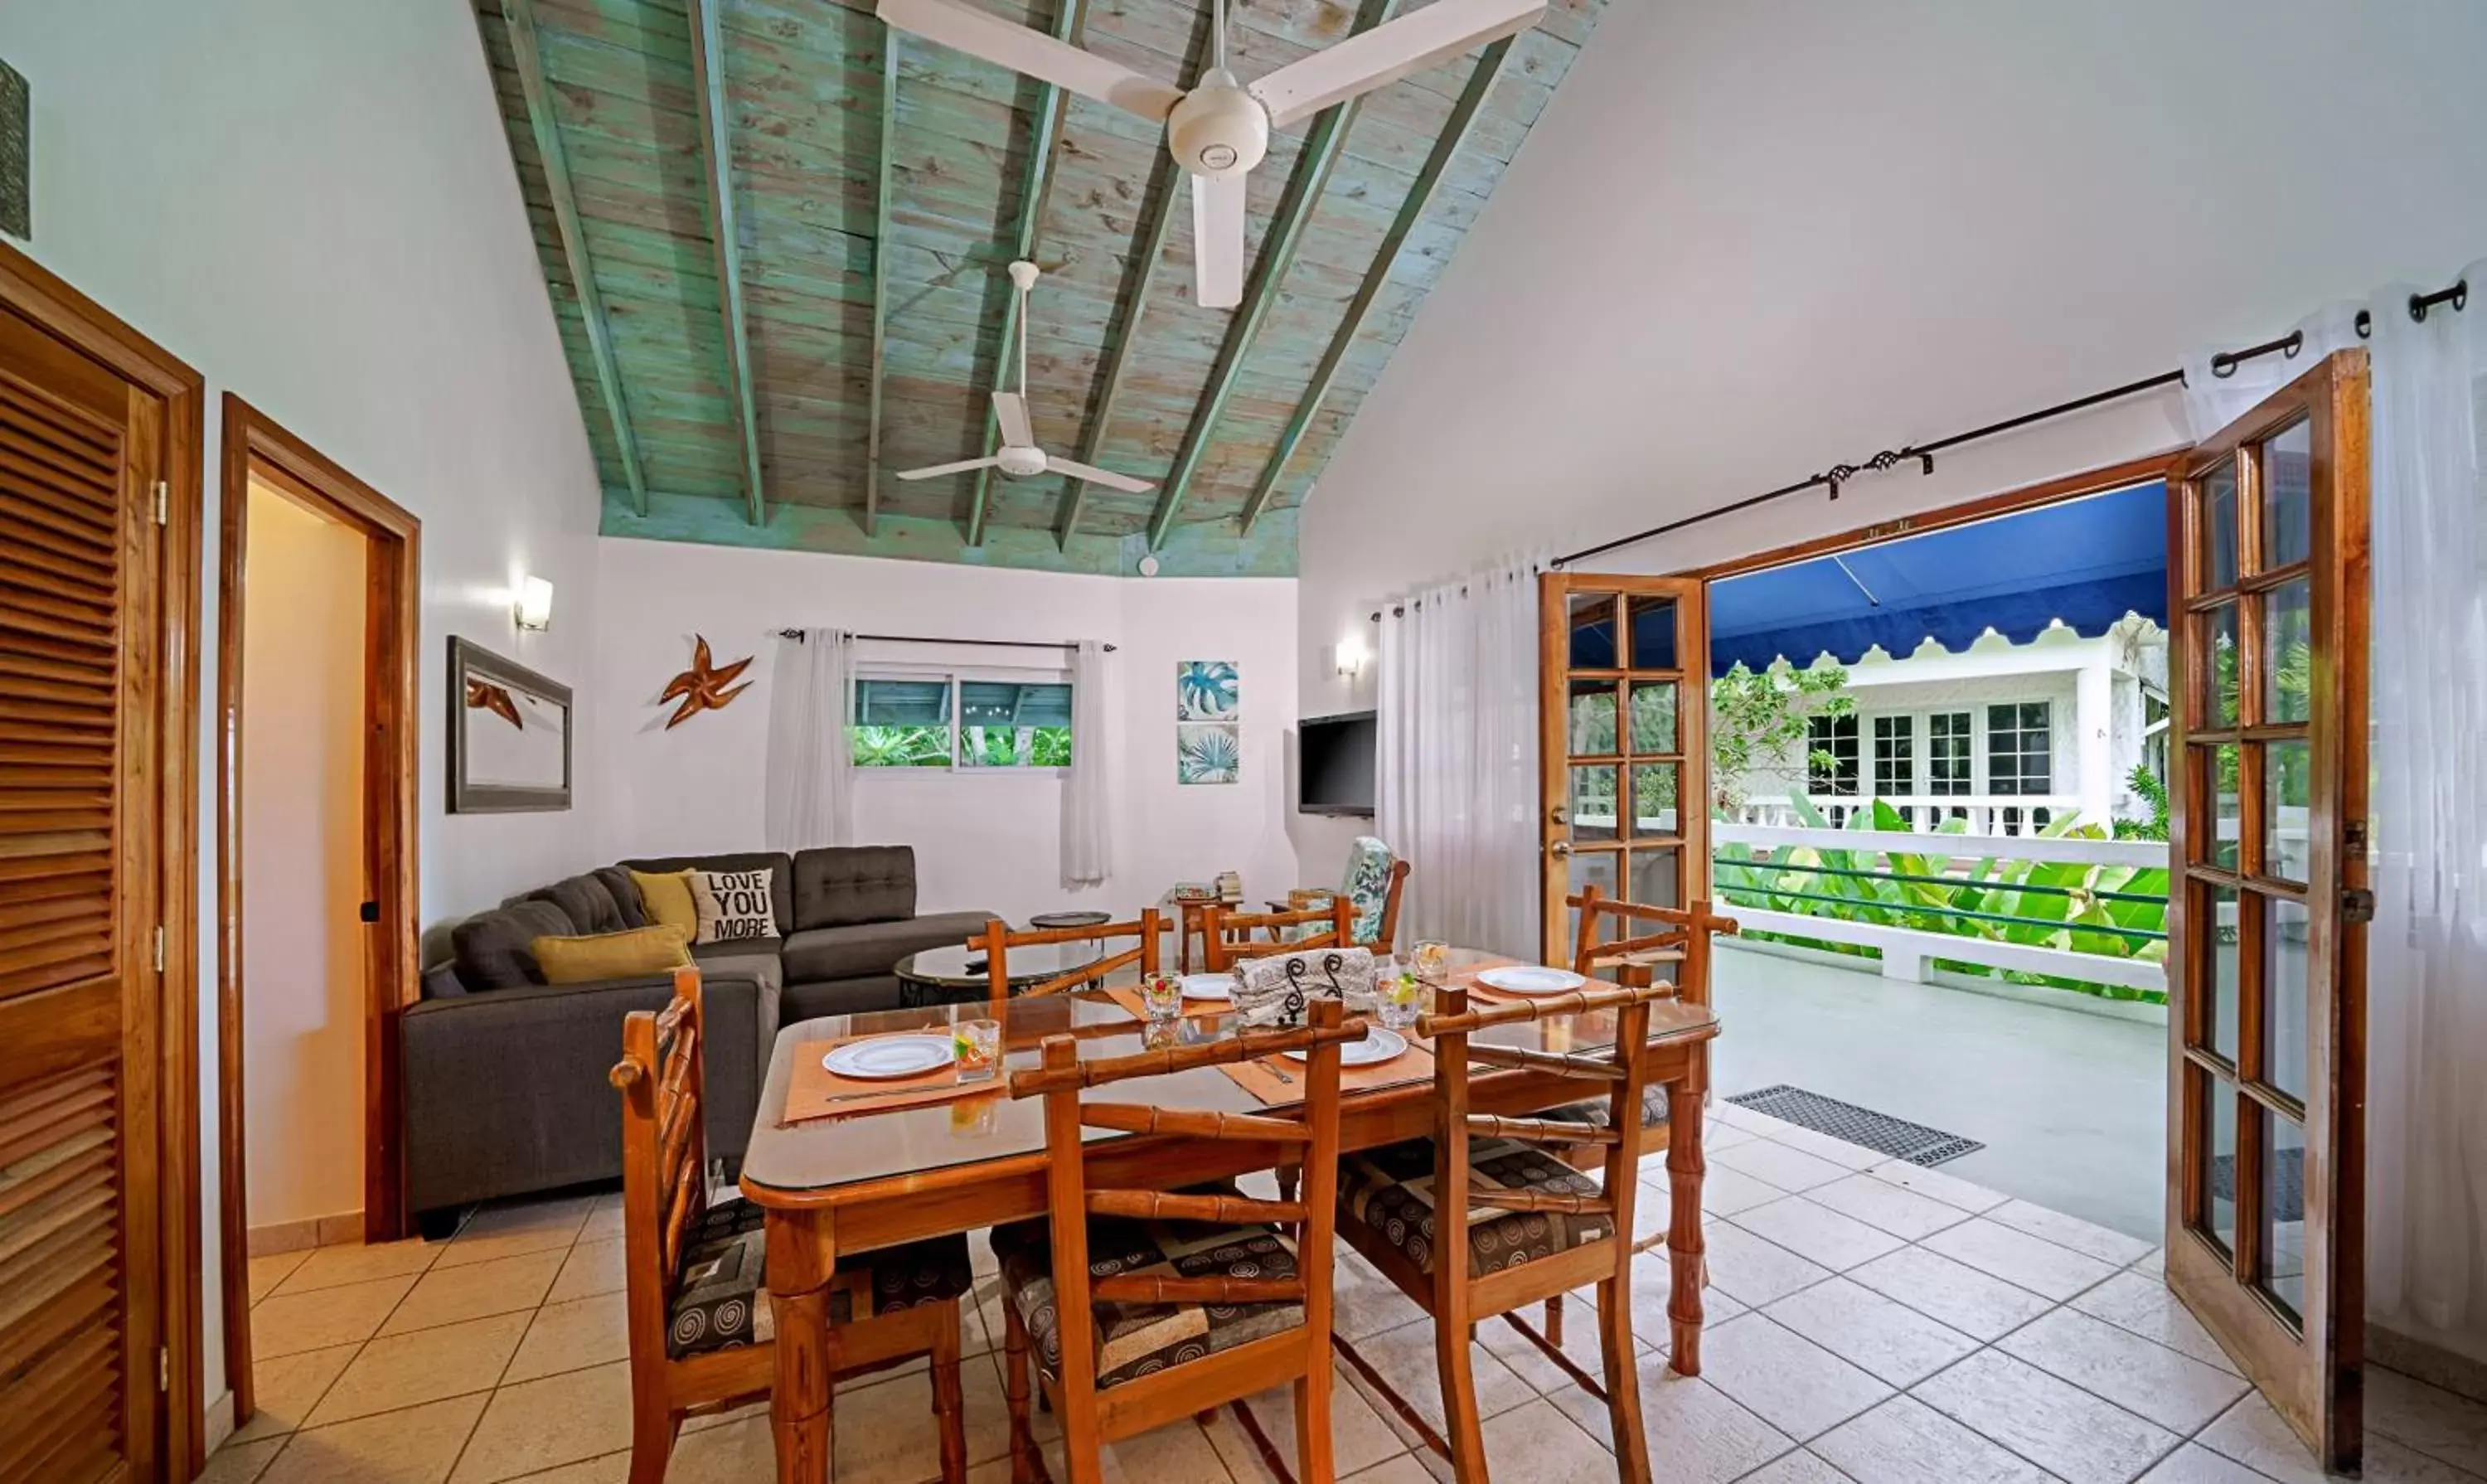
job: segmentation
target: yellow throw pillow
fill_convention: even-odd
[[[629,874],[639,889],[650,924],[681,928],[686,942],[698,933],[699,921],[691,887],[689,871],[653,875],[634,871]]]
[[[661,973],[692,964],[686,933],[675,925],[660,924],[625,932],[580,937],[539,937],[529,946],[548,985],[569,985]]]

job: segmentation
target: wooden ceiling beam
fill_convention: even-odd
[[[1179,186],[1186,176],[1169,152],[1160,152],[1146,198],[1133,285],[1117,305],[1100,398],[1085,429],[1078,462],[1096,467],[1122,393],[1139,325],[1148,305],[1172,227],[1181,209]],[[1057,544],[1066,551],[1082,513],[1087,481],[1072,477],[1067,486],[1057,520]]]
[[[1318,202],[1335,167],[1365,95],[1359,95],[1321,114],[1307,139],[1294,179],[1266,238],[1254,279],[1225,337],[1206,389],[1160,493],[1148,529],[1148,547],[1153,552],[1163,548],[1181,505],[1205,458],[1215,430],[1239,385],[1243,367],[1278,297],[1278,290],[1301,243]],[[1388,19],[1397,0],[1365,0],[1355,29],[1367,31]]]
[[[1043,84],[1035,113],[1014,261],[1033,260],[1064,130],[1069,96],[1066,90],[1048,82]],[[976,473],[966,535],[969,548],[983,546],[994,468],[989,465]],[[1014,290],[1005,310],[995,362],[996,387],[1006,372],[1014,338],[1020,329],[1020,296]],[[1081,42],[1088,0],[1062,0],[1054,34],[1057,39],[1075,45]],[[999,421],[988,406],[985,453],[989,458],[999,450]]]
[[[733,189],[731,140],[719,0],[687,0],[695,100],[701,127],[700,148],[706,182],[704,207],[711,232],[721,310],[728,395],[738,421],[749,522],[755,526],[767,524],[766,497],[762,480],[762,461],[741,266],[740,235]]]
[[[550,88],[544,66],[533,0],[500,0],[514,61],[555,221],[563,257],[582,319],[601,396],[609,420],[623,475],[638,515],[648,514],[648,492],[643,463],[628,409],[619,364],[601,294],[595,278]]]
[[[877,534],[881,478],[881,415],[884,392],[886,331],[890,279],[888,250],[892,219],[892,193],[902,32],[882,24],[882,89],[877,176],[877,204],[872,264],[872,338],[869,386],[867,462],[861,526],[867,539]]]
[[[1484,104],[1511,56],[1514,38],[1492,42],[1482,56],[1383,240],[1371,265],[1240,516],[1241,532],[1248,535],[1277,488],[1287,464],[1301,447],[1347,356],[1396,264],[1406,241],[1426,210],[1458,152],[1465,146]]]

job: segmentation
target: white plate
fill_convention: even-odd
[[[1187,999],[1198,1001],[1231,1001],[1234,983],[1233,975],[1201,973],[1183,976],[1181,983],[1182,996]]]
[[[1580,988],[1588,982],[1582,975],[1566,969],[1544,966],[1514,966],[1483,969],[1475,975],[1477,981],[1493,989],[1523,995],[1542,995],[1557,994]]]
[[[878,1037],[847,1043],[824,1056],[823,1065],[829,1072],[846,1078],[865,1079],[891,1079],[918,1076],[954,1063],[955,1050],[950,1037],[927,1034],[903,1034]]]
[[[1409,1049],[1406,1039],[1394,1030],[1376,1025],[1368,1027],[1367,1037],[1363,1041],[1342,1043],[1340,1060],[1342,1067],[1358,1067],[1378,1064],[1394,1058]],[[1309,1060],[1309,1050],[1293,1050],[1281,1053],[1294,1060]]]

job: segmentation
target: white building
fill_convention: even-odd
[[[2165,632],[2150,619],[2131,615],[2093,638],[2060,627],[2016,644],[1992,631],[1957,654],[1927,638],[1914,653],[1896,658],[1878,645],[1848,668],[1849,714],[1835,716],[1814,702],[1805,742],[1785,748],[1774,764],[1750,769],[1726,790],[1743,823],[1793,824],[1792,795],[1802,795],[1835,825],[1864,800],[1878,798],[1898,808],[1920,829],[1957,816],[1977,833],[2017,833],[2041,827],[2070,811],[2104,827],[2118,818],[2148,820],[2151,806],[2129,783],[2135,766],[2145,764],[2164,777],[2167,652]],[[1814,753],[1828,753],[1832,766],[1807,765]]]

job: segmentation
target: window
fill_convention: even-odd
[[[1856,797],[1859,792],[1859,744],[1858,717],[1853,714],[1835,716],[1818,715],[1807,718],[1807,760],[1808,793],[1822,796]]]
[[[1068,767],[1072,753],[1072,686],[1054,678],[997,678],[989,674],[921,672],[858,678],[849,739],[857,768],[1011,769]]]
[[[1964,796],[1973,793],[1973,717],[1970,712],[1935,713],[1928,716],[1929,766],[1927,793],[1936,796]]]
[[[1875,796],[1882,798],[1903,797],[1914,793],[1914,717],[1907,715],[1874,717],[1873,786]]]
[[[2044,795],[2053,792],[2051,749],[2051,703],[2041,701],[1988,707],[1988,739],[1989,793],[1998,796]]]

